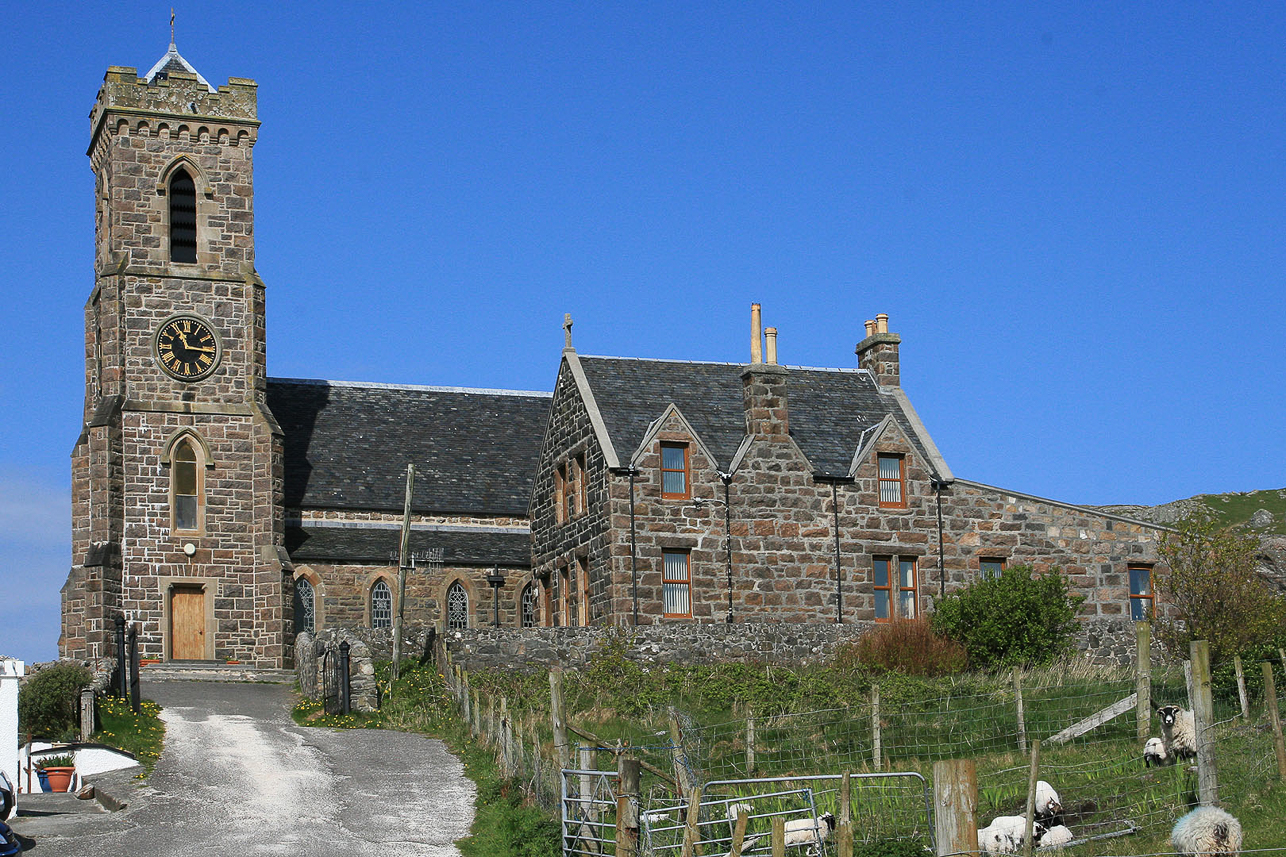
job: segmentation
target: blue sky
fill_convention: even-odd
[[[563,312],[572,312],[581,353],[741,362],[748,359],[748,304],[760,301],[786,364],[851,367],[864,320],[885,311],[902,339],[902,383],[957,476],[1080,503],[1158,503],[1202,493],[1283,487],[1286,230],[1286,6],[1279,4],[652,3],[290,4],[226,2],[178,5],[178,49],[215,85],[235,76],[257,79],[262,126],[255,154],[258,270],[269,286],[268,368],[271,376],[550,390],[557,369]],[[79,431],[83,394],[82,306],[92,287],[92,198],[87,115],[109,64],[148,69],[168,47],[168,4],[48,3],[7,8],[3,206],[4,312],[0,375],[0,652],[39,661],[56,655],[58,592],[69,565],[69,452]]]

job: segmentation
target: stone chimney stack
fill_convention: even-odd
[[[776,341],[776,328],[769,328],[767,332],[767,362],[763,362],[763,342],[765,333],[762,328],[760,304],[752,304],[752,326],[751,361],[742,372],[744,409],[747,434],[786,439],[789,435],[786,380],[786,369],[777,364]]]
[[[900,387],[899,348],[901,337],[888,331],[888,314],[878,314],[874,320],[866,320],[865,325],[866,337],[855,347],[860,368],[870,371],[882,387]]]

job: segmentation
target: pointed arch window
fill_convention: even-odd
[[[171,261],[183,263],[195,263],[197,259],[197,231],[196,190],[194,181],[187,170],[180,168],[174,172],[170,180],[168,192],[170,231],[169,240]]]
[[[520,600],[521,614],[521,627],[535,627],[538,623],[538,593],[536,584],[534,582],[527,585],[524,589]]]
[[[371,628],[392,628],[392,596],[390,586],[383,580],[377,580],[372,587],[370,597]]]
[[[177,532],[196,532],[200,530],[201,524],[203,476],[196,444],[188,437],[180,440],[174,447],[171,458],[171,528]]]
[[[305,632],[315,633],[315,591],[311,582],[302,576],[295,581],[294,610],[295,630],[297,634]]]
[[[451,584],[447,591],[446,600],[446,625],[448,630],[460,630],[468,628],[468,596],[462,584],[457,580]]]

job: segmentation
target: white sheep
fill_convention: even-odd
[[[1146,767],[1158,767],[1171,765],[1175,761],[1174,757],[1168,754],[1161,738],[1153,737],[1148,739],[1145,744],[1143,757]]]
[[[793,819],[785,822],[785,847],[792,847],[809,845],[808,853],[814,857],[820,854],[822,845],[830,835],[834,828],[836,823],[834,815],[830,812],[826,812],[816,818]]]
[[[1050,848],[1059,847],[1072,841],[1074,837],[1069,828],[1064,825],[1057,825],[1047,828],[1044,834],[1039,841],[1039,848]]]
[[[979,848],[986,853],[1014,853],[1023,847],[1025,840],[1026,820],[1024,816],[998,816],[986,827],[978,831]],[[1046,831],[1045,826],[1039,822],[1033,821],[1033,845],[1039,845]]]
[[[1035,796],[1034,814],[1035,818],[1048,826],[1049,822],[1061,823],[1061,816],[1063,809],[1059,795],[1048,782],[1042,780],[1037,782]]]
[[[1177,705],[1169,704],[1158,708],[1157,713],[1161,721],[1163,742],[1168,755],[1179,761],[1196,757],[1196,732],[1193,712],[1188,711]]]
[[[1171,843],[1180,857],[1212,857],[1216,855],[1238,855],[1242,846],[1242,832],[1240,823],[1235,817],[1223,810],[1215,807],[1202,806],[1191,811],[1176,822],[1171,834]]]

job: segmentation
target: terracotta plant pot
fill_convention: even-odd
[[[44,771],[49,783],[52,792],[68,792],[75,772],[75,766],[69,767],[45,767]]]

